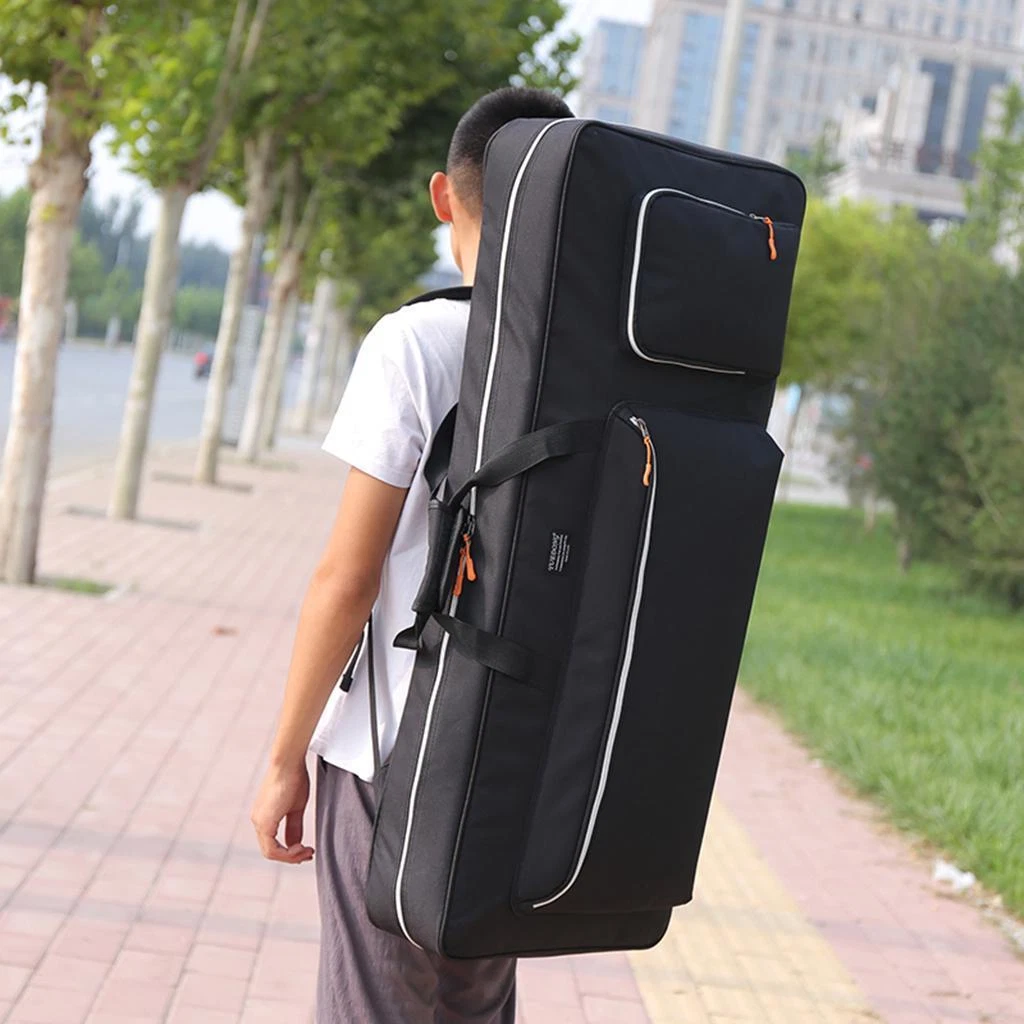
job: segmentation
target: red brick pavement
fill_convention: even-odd
[[[883,1021],[900,1024],[1024,1024],[1024,959],[1016,955],[1002,933],[969,904],[939,895],[930,881],[930,863],[912,852],[907,842],[877,823],[877,815],[862,802],[851,797],[765,714],[740,694],[732,716],[719,793],[808,918],[826,938]]]
[[[152,479],[145,487],[142,515],[201,524],[195,531],[69,515],[67,505],[103,506],[108,496],[106,473],[81,474],[51,490],[40,559],[43,574],[100,578],[122,589],[102,600],[49,590],[0,587],[0,1021],[17,1024],[294,1024],[310,1021],[318,942],[312,872],[269,865],[257,855],[246,816],[280,693],[299,602],[342,486],[334,461],[298,450],[293,468],[226,467],[224,476],[253,490],[202,489]],[[742,702],[731,731],[721,790],[726,804],[868,994],[881,1018],[895,1024],[954,1021],[1017,1024],[1024,973],[1001,939],[968,908],[934,897],[919,864],[900,842],[879,835],[858,804],[844,797],[771,722]],[[520,1019],[527,1024],[628,1024],[650,1020],[626,957],[604,955],[523,964]],[[158,468],[188,472],[187,456],[163,456]]]

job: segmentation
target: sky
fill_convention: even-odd
[[[218,193],[208,192],[192,198],[187,208],[183,225],[183,238],[194,241],[214,241],[227,250],[232,248],[237,237],[242,213],[230,200]],[[152,230],[155,219],[156,202],[143,182],[124,171],[121,162],[111,154],[108,143],[102,134],[93,144],[93,159],[90,178],[90,190],[102,204],[112,195],[129,196],[136,193],[148,197],[143,224],[144,230]],[[584,38],[599,18],[642,22],[649,17],[652,0],[568,0],[569,12],[564,23],[567,29],[580,33]],[[0,144],[0,193],[6,193],[25,183],[26,169],[33,151]]]

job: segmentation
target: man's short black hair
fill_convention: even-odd
[[[535,88],[506,87],[484,95],[461,118],[452,137],[448,155],[447,173],[453,180],[456,193],[463,204],[475,215],[482,211],[482,177],[485,150],[490,139],[505,124],[518,118],[537,118],[556,119],[573,117],[572,111],[560,97],[551,92]]]

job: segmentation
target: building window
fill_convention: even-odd
[[[742,149],[746,126],[750,95],[757,59],[758,48],[760,39],[760,25],[755,22],[747,22],[744,27],[743,44],[733,106],[730,117],[730,132],[727,147],[735,152]]]
[[[863,3],[858,2],[853,5],[852,17],[854,22],[860,24],[863,20],[864,10]]]
[[[958,177],[969,178],[973,176],[973,159],[979,147],[985,123],[989,99],[993,88],[1003,85],[1007,79],[1004,69],[974,67],[971,74],[960,142],[956,172]]]
[[[966,22],[964,18],[961,17],[956,19],[954,29],[954,35],[957,40],[961,40],[965,38],[966,32]]]
[[[672,135],[702,143],[706,138],[722,31],[723,16],[693,12],[685,16],[683,42],[677,63],[674,93],[669,129]]]
[[[601,94],[629,99],[634,96],[638,78],[644,40],[644,29],[640,26],[601,21],[598,25],[601,59],[598,90]]]
[[[948,114],[953,72],[953,64],[927,60],[921,62],[921,71],[933,77],[933,87],[930,105],[928,112],[923,143],[918,154],[917,167],[923,174],[936,173],[942,165],[944,133]]]
[[[944,19],[940,16],[933,16],[932,27],[932,34],[937,36],[942,34],[944,25]]]

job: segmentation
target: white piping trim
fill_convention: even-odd
[[[484,434],[495,372],[501,327],[501,318],[506,267],[510,242],[510,235],[518,193],[528,166],[541,140],[553,126],[570,119],[560,119],[545,125],[538,133],[524,156],[513,182],[503,233],[497,288],[495,322],[481,411],[475,469],[482,465]],[[445,667],[450,638],[445,632],[438,657],[438,666],[432,688],[409,799],[405,832],[395,887],[395,906],[398,923],[405,937],[414,945],[421,948],[412,937],[407,927],[403,907],[402,888],[410,850],[417,796],[422,777],[430,731]],[[476,488],[470,492],[470,515],[476,515]],[[455,615],[458,603],[458,598],[453,598],[449,614]]]
[[[730,375],[745,375],[746,371],[709,366],[678,360],[653,357],[642,350],[636,337],[635,328],[636,303],[643,241],[648,209],[651,201],[661,195],[670,194],[677,195],[745,217],[751,216],[724,204],[673,188],[659,188],[649,192],[644,196],[638,216],[638,222],[630,287],[627,323],[627,335],[630,346],[639,357],[649,362],[666,365],[674,365],[691,369]]]
[[[419,752],[410,794],[409,808],[401,856],[395,884],[395,901],[396,915],[400,928],[408,940],[418,948],[422,948],[412,937],[408,929],[405,918],[401,891],[411,843],[411,836],[414,810],[424,766],[427,742],[440,688],[440,683],[450,639],[449,633],[445,632],[439,653],[438,666],[428,705],[421,746]],[[454,614],[458,601],[456,597],[452,602],[450,613]]]
[[[542,139],[552,128],[568,119],[560,119],[551,122],[539,131],[526,153],[515,177],[509,199],[503,234],[496,294],[495,317],[488,368],[483,395],[478,433],[475,470],[479,470],[483,462],[484,437],[500,343],[505,277],[511,232],[518,194],[527,169]],[[476,515],[476,488],[470,492],[470,514]]]
[[[628,677],[630,672],[642,599],[653,524],[657,484],[657,462],[653,439],[651,443],[653,472],[646,519],[644,539],[630,619],[626,646],[620,671],[614,708],[607,738],[599,781],[583,842],[570,878],[560,891],[545,899],[532,904],[533,909],[540,909],[553,903],[565,896],[578,880],[589,850],[608,779],[617,731],[620,722]]]

